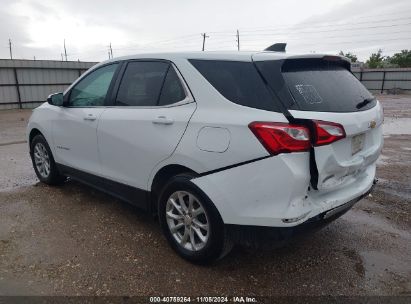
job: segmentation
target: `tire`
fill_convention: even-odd
[[[225,230],[223,221],[218,211],[206,194],[190,181],[195,176],[191,174],[180,174],[171,178],[164,188],[160,195],[158,210],[160,224],[164,234],[171,246],[180,256],[189,261],[198,264],[207,264],[217,260],[223,257],[231,251],[232,247],[231,241]],[[190,196],[192,204],[190,209]]]
[[[30,144],[30,154],[34,170],[39,180],[44,183],[50,185],[57,185],[62,183],[66,179],[59,172],[55,162],[50,148],[44,136],[39,134],[35,136],[32,140]]]

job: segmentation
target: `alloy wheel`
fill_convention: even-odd
[[[200,201],[195,196],[188,192],[184,191],[176,191],[168,198],[166,205],[166,218],[169,229],[172,235],[179,245],[185,249],[191,251],[198,251],[205,247],[209,238],[210,230],[210,226],[206,211]]]
[[[35,165],[40,176],[46,179],[47,179],[50,173],[50,160],[49,155],[46,148],[42,143],[39,142],[35,145],[34,149],[34,153],[33,153]]]

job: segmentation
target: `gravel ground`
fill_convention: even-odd
[[[171,296],[250,295],[262,296],[283,295],[411,295],[411,236],[410,232],[411,172],[411,96],[379,96],[385,110],[385,144],[382,157],[378,161],[377,175],[379,182],[371,196],[359,202],[354,208],[339,219],[320,231],[279,249],[253,252],[238,247],[226,258],[209,267],[195,266],[179,258],[169,247],[162,235],[158,223],[148,215],[118,200],[75,182],[71,181],[60,187],[51,187],[38,183],[30,162],[24,136],[24,127],[30,114],[28,110],[0,111],[0,295],[167,295]]]

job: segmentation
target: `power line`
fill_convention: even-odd
[[[154,41],[143,45],[123,47],[124,48],[117,48],[114,50],[122,50],[143,49],[150,45],[157,44],[172,44],[179,40],[194,40],[196,35],[194,33],[189,35],[185,35],[170,39],[159,41]],[[396,26],[408,25],[410,23],[402,23],[404,24],[384,25],[368,27],[362,27],[343,29],[335,29],[324,31],[301,31],[300,33],[306,34],[307,33],[330,32],[337,31],[352,30],[356,30],[374,28],[384,28]],[[369,23],[378,24],[382,22],[393,21],[393,20],[398,21],[405,19],[409,20],[409,18],[399,18],[395,19],[387,19],[376,21],[359,22],[355,23],[350,23],[330,25],[316,25],[316,27],[340,27],[345,25],[360,24],[364,24]],[[278,30],[266,29],[262,29],[255,31],[266,31],[276,32],[278,33],[281,29],[281,33],[284,33],[283,29],[297,29],[302,27],[291,26],[291,27],[276,28]],[[258,36],[256,35],[267,36],[272,35],[272,33],[249,34],[253,31],[251,30],[244,30],[242,35],[251,36],[251,35]],[[217,35],[218,36],[236,36],[229,32],[225,31],[221,31],[219,32],[209,32]],[[304,28],[310,27],[310,25],[304,26]],[[293,30],[292,32],[299,33]],[[311,25],[312,28],[315,25]]]
[[[198,35],[197,37],[198,34],[191,34],[189,35],[178,36],[176,37],[171,39],[156,41],[149,42],[145,44],[144,45],[144,46],[156,44],[162,44],[173,43],[180,40],[185,40],[189,37],[193,37],[190,39],[197,39]],[[123,50],[140,48],[143,45],[139,44],[129,44],[129,46],[120,48],[114,48],[114,50]]]
[[[318,27],[322,27],[339,26],[343,25],[360,24],[358,23],[347,22],[338,24],[334,24],[328,25],[330,24],[323,25],[322,24],[317,22],[310,25],[299,23],[295,25],[291,25],[280,27],[276,27],[276,29],[280,29],[299,28],[305,28],[313,26]],[[384,17],[392,15],[405,14],[411,13],[411,11],[403,11],[399,13],[398,12],[392,13],[387,13],[375,15],[360,16],[356,16],[356,18],[373,18],[381,16],[385,16]],[[407,16],[409,17],[391,19],[387,19],[364,21],[368,23],[372,23],[388,21],[395,21],[404,19],[408,19],[411,17]],[[267,27],[252,27],[254,28],[249,28],[249,31],[254,31],[267,30]],[[230,30],[225,30],[223,31],[213,31],[207,32],[210,34],[229,33],[232,31]],[[360,23],[364,23],[365,22],[360,22]]]
[[[345,29],[334,29],[330,30],[314,31],[309,31],[293,32],[296,33],[308,34],[311,33],[316,33],[333,32],[337,31],[358,30],[366,29],[387,28],[397,27],[400,26],[407,25],[411,24],[411,23],[400,23],[402,24],[382,25],[376,26],[360,27]],[[115,50],[134,49],[139,49],[143,50],[149,46],[154,44],[157,42],[154,42],[147,44],[137,47],[119,48]],[[276,34],[267,33],[263,33],[265,34],[253,34],[255,35],[247,34],[241,34],[244,36],[273,36]],[[170,39],[166,41],[165,40],[163,44],[175,43],[176,40]],[[187,35],[183,37],[191,37],[194,35]],[[184,38],[184,40],[193,40],[195,39],[190,39]],[[236,36],[232,34],[231,34],[228,36]],[[216,40],[216,37],[211,40]],[[209,39],[209,36],[205,37]],[[157,44],[161,44],[158,41]],[[182,38],[178,39],[181,40]],[[379,22],[374,22],[377,23]]]
[[[320,30],[321,31],[316,30],[312,31],[294,31],[294,33],[304,33],[302,34],[311,33],[317,33],[334,32],[343,31],[356,30],[369,29],[384,28],[388,28],[402,26],[411,24],[411,22],[407,22],[409,23],[394,24],[388,25],[380,25],[374,26],[360,27],[350,28],[340,29]],[[252,34],[248,34],[246,33],[242,35],[249,36],[253,35],[254,36],[258,35],[263,36],[271,35],[271,33]],[[280,31],[273,31],[273,33],[277,33]],[[290,32],[293,33],[293,31]]]
[[[391,21],[395,21],[410,20],[410,17],[405,17],[403,18],[388,19],[376,20],[369,21],[355,22],[349,22],[333,24],[309,24],[298,26],[292,26],[276,28],[275,29],[269,28],[263,28],[256,30],[244,30],[241,32],[250,33],[261,32],[270,31],[274,31],[278,32],[279,30],[283,31],[285,29],[304,29],[312,27],[318,28],[319,27],[339,27],[348,25],[369,24],[369,23],[373,24],[386,22]]]
[[[326,42],[322,44],[324,45],[334,45],[343,44],[358,43],[378,42],[381,42],[381,39],[373,39],[375,40],[371,40],[351,41],[341,41],[328,43]],[[411,40],[410,36],[406,38],[398,38],[388,39],[384,39],[384,41],[406,41]],[[314,45],[318,46],[320,44],[318,43],[306,43],[302,44],[295,44],[298,46],[310,46]],[[256,46],[258,45],[255,44],[253,45],[251,45],[251,47]]]
[[[342,38],[353,37],[352,33],[347,35],[341,35],[337,36],[333,35],[316,37],[310,38],[311,39],[338,39]],[[378,36],[387,35],[391,36],[394,34],[404,34],[404,30],[399,31],[389,32],[370,33],[365,36]],[[268,37],[281,37],[281,39],[286,39],[288,42],[294,40],[301,40],[301,39],[298,35],[284,38],[286,36],[277,34],[273,34],[273,35]],[[268,35],[265,37],[260,37],[252,38],[252,41],[267,41],[267,39]],[[243,41],[247,41],[247,39],[243,39]],[[383,39],[385,38],[380,38]]]

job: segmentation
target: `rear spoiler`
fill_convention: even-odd
[[[351,71],[351,61],[347,58],[343,56],[333,55],[320,55],[316,56],[308,55],[303,56],[292,56],[285,58],[282,67],[282,71],[286,70],[291,67],[306,66],[318,66],[326,64],[329,65],[341,66],[350,71]]]
[[[276,43],[270,46],[263,50],[266,51],[281,52],[285,52],[286,46],[288,44],[284,43]]]
[[[351,69],[351,61],[347,58],[343,56],[338,55],[320,54],[315,54],[293,55],[288,55],[283,51],[272,51],[281,45],[279,43],[271,46],[261,52],[256,53],[252,55],[252,61],[256,62],[268,60],[276,60],[282,61],[282,63],[293,61],[300,62],[314,60],[314,59],[336,64],[345,68],[350,71]],[[283,43],[284,47],[287,44]]]

